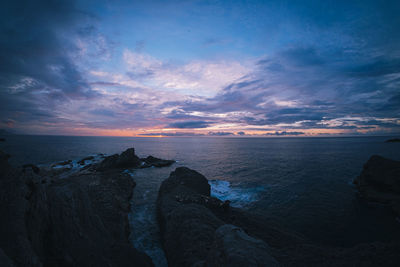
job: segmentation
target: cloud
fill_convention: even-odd
[[[217,131],[219,132],[208,132],[208,135],[211,136],[230,136],[235,134],[231,132],[223,132]]]
[[[66,34],[73,27],[79,28],[81,24],[87,17],[76,8],[73,1],[16,1],[3,2],[3,11],[0,17],[0,33],[1,37],[0,48],[0,96],[0,117],[15,121],[15,125],[23,124],[30,121],[49,123],[56,120],[57,115],[55,111],[60,104],[76,99],[91,99],[98,95],[90,86],[74,62],[73,57],[73,52],[76,46]]]
[[[245,66],[237,61],[229,60],[212,61],[202,60],[197,60],[184,64],[178,64],[167,61],[163,61],[144,53],[139,53],[124,49],[123,58],[129,69],[127,73],[130,78],[139,80],[146,84],[151,84],[156,88],[170,91],[172,90],[189,94],[204,96],[214,96],[221,88],[235,80],[240,78],[248,73],[249,69]]]
[[[167,126],[167,128],[183,128],[181,129],[188,128],[205,128],[209,127],[211,123],[210,122],[202,121],[185,121],[183,122],[178,122],[172,123]]]
[[[323,129],[327,132],[363,133],[373,131],[381,133],[398,131],[400,123],[400,38],[398,34],[400,5],[398,1],[387,1],[384,6],[375,1],[351,2],[339,1],[333,6],[328,2],[315,1],[306,5],[298,1],[285,5],[274,2],[254,8],[250,3],[233,5],[227,12],[223,3],[200,6],[190,1],[178,10],[175,3],[161,4],[157,3],[120,5],[100,1],[95,8],[81,2],[61,1],[6,1],[0,17],[0,112],[2,127],[13,127],[27,133],[61,133],[82,128],[97,131],[101,129],[120,130],[159,136],[178,136],[183,133],[165,133],[162,128],[193,129],[193,133],[184,134],[228,135],[261,134],[266,131],[275,131],[272,135],[299,135],[315,129]],[[185,10],[196,9],[195,20],[188,21]],[[127,29],[125,25],[136,25],[133,30]],[[144,18],[140,16],[141,12],[150,14]],[[321,12],[330,9],[331,13]]]
[[[162,132],[158,133],[142,133],[137,135],[141,136],[156,137],[158,136],[171,137],[177,136],[175,137],[182,137],[189,136],[187,137],[194,136],[203,136],[205,135],[200,133],[186,132],[173,132],[175,133],[169,132]]]
[[[302,132],[298,132],[294,131],[292,132],[288,131],[290,132],[284,131],[277,131],[274,133],[267,133],[264,135],[273,136],[271,135],[282,136],[288,136],[292,135],[295,136],[299,135],[303,135],[306,133]]]

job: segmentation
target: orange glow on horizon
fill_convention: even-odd
[[[154,128],[149,128],[137,130],[131,129],[104,129],[78,128],[70,129],[68,134],[86,136],[104,136],[127,137],[152,137],[157,138],[170,137],[166,134],[171,134],[172,138],[174,133],[190,133],[186,136],[191,136],[190,134],[200,134],[196,136],[208,136],[209,132],[229,132],[234,134],[226,136],[233,136],[240,137],[243,135],[238,135],[237,132],[243,132],[247,133],[242,137],[272,137],[277,136],[284,137],[299,137],[322,136],[348,135],[360,133],[373,133],[373,130],[365,130],[343,129],[282,129],[274,131],[256,130],[246,130],[244,126],[244,129],[239,128],[233,129],[219,129],[216,131],[215,128],[211,129],[207,128],[201,129],[176,129]],[[288,132],[302,132],[305,134],[283,135],[274,135],[277,131],[280,133],[285,131]],[[376,128],[375,130],[383,130],[380,128]],[[178,136],[184,137],[184,135],[180,135]]]

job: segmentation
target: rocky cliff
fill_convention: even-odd
[[[99,172],[98,167],[92,166],[81,170],[65,177],[61,175],[60,171],[42,170],[27,164],[24,168],[12,168],[7,161],[8,155],[0,151],[0,266],[153,266],[152,262],[148,256],[137,251],[131,244],[128,239],[130,229],[127,216],[130,211],[130,202],[135,184],[132,178],[119,169],[107,168],[103,166]],[[128,166],[131,161],[136,165],[134,150],[121,155],[118,167]]]

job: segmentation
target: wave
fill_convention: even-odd
[[[236,207],[245,207],[254,202],[259,200],[261,193],[265,191],[265,188],[261,186],[247,188],[234,186],[233,187],[229,181],[221,180],[208,180],[211,187],[211,196],[215,197],[223,201],[227,200],[231,201],[231,206]]]

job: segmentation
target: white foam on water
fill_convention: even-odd
[[[168,265],[162,246],[158,239],[159,230],[157,224],[156,216],[154,211],[155,207],[150,205],[143,205],[141,206],[134,206],[133,211],[129,216],[130,223],[132,226],[131,231],[131,240],[135,248],[145,253],[152,259],[153,263],[156,267],[167,267]]]
[[[132,177],[134,177],[134,172],[131,170],[127,169],[122,172],[125,173],[126,173]]]
[[[223,201],[227,200],[231,201],[231,206],[236,207],[244,207],[253,202],[259,200],[260,194],[261,192],[265,191],[265,188],[260,186],[258,187],[247,188],[237,187],[232,187],[229,181],[219,180],[208,180],[211,187],[211,196],[215,197]]]
[[[52,170],[53,169],[64,169],[67,171],[66,174],[71,174],[80,170],[85,167],[89,166],[89,165],[101,162],[104,158],[104,155],[100,154],[95,154],[91,155],[88,155],[93,157],[92,159],[88,159],[83,161],[83,164],[80,164],[81,159],[76,159],[72,160],[67,164],[62,164],[66,161],[62,162],[57,162],[50,165]]]

